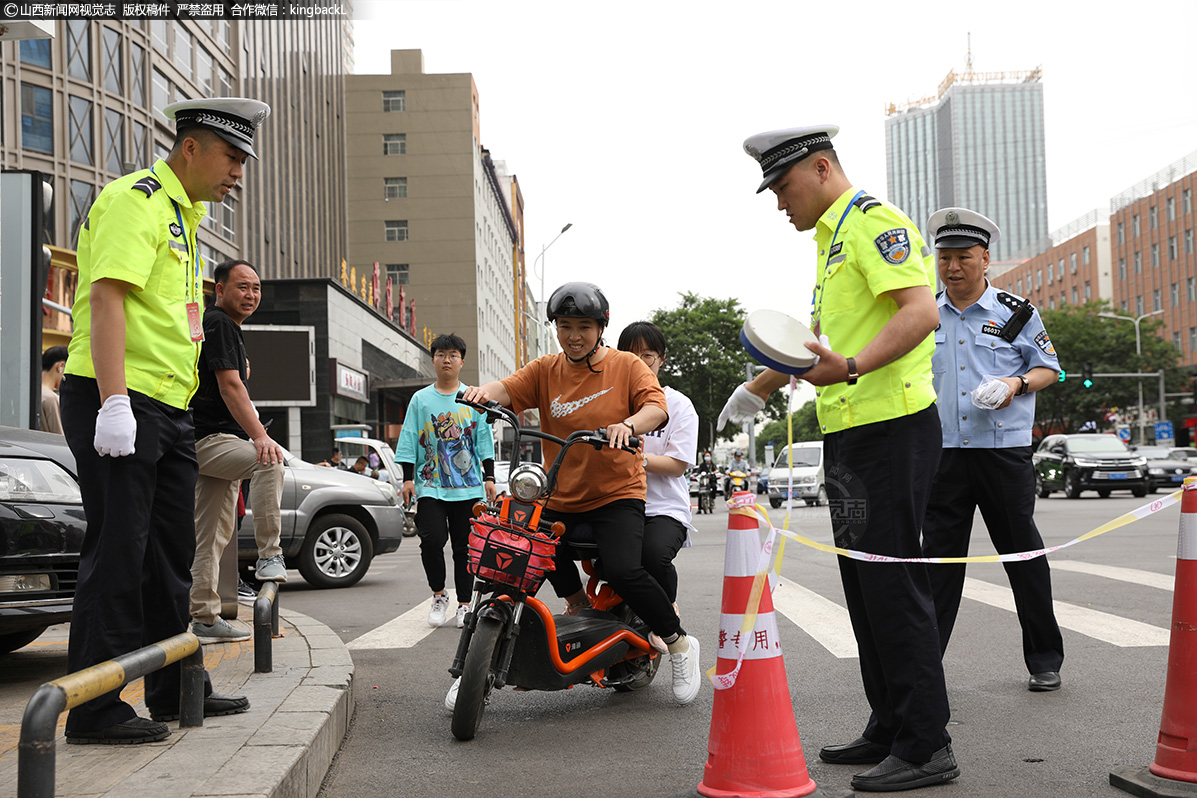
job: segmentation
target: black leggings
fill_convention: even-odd
[[[567,534],[578,524],[585,523],[590,526],[602,565],[604,578],[633,611],[659,636],[667,638],[677,633],[684,634],[670,597],[660,583],[644,567],[642,550],[645,536],[644,501],[635,499],[621,499],[585,512],[569,513],[545,510],[544,517],[550,520],[560,520],[566,525]],[[565,544],[560,544],[555,560],[556,569],[547,576],[558,597],[568,597],[584,588],[575,562],[575,549]],[[581,557],[591,556],[586,550],[581,550]]]
[[[686,526],[679,521],[669,516],[646,516],[642,552],[642,561],[646,570],[664,589],[671,602],[675,602],[677,597],[678,577],[673,561],[686,539]]]

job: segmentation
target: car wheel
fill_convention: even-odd
[[[361,522],[347,514],[331,513],[317,518],[310,527],[301,549],[299,567],[300,573],[308,583],[318,588],[336,588],[347,587],[356,583],[366,574],[373,556],[373,546],[371,538]]]
[[[1063,480],[1063,491],[1068,498],[1075,499],[1080,497],[1081,489],[1074,472],[1070,470],[1065,472]]]
[[[1097,491],[1099,497],[1104,499],[1109,497],[1111,495],[1111,491],[1108,489],[1103,489]]]
[[[1138,487],[1132,488],[1132,496],[1140,498],[1145,497],[1147,493],[1147,486],[1140,486]]]
[[[0,654],[6,654],[22,648],[37,639],[49,626],[43,626],[38,628],[0,635]]]
[[[779,509],[782,504],[782,500],[778,498],[772,498],[772,496],[769,500],[770,504],[773,509]]]
[[[815,506],[826,506],[828,503],[828,495],[824,485],[820,485],[817,496],[814,502]]]
[[[1046,485],[1040,473],[1036,470],[1035,477],[1036,493],[1039,498],[1048,498],[1052,492]]]

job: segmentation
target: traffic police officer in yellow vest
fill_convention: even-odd
[[[851,185],[830,142],[839,128],[828,125],[765,132],[748,138],[744,148],[760,165],[764,176],[757,193],[772,189],[780,209],[798,231],[814,230],[818,254],[811,329],[830,344],[806,344],[820,359],[802,378],[817,387],[817,412],[824,439],[825,466],[833,529],[838,547],[894,557],[921,557],[919,534],[941,448],[941,435],[932,380],[933,331],[938,321],[933,289],[934,261],[916,226],[900,210]],[[864,687],[872,712],[861,736],[849,743],[822,747],[820,758],[835,764],[876,765],[852,778],[851,785],[857,791],[895,791],[943,783],[960,775],[946,729],[949,712],[929,577],[923,564],[866,562],[840,557],[837,562],[858,647]],[[788,382],[788,376],[768,369],[751,382],[737,388],[719,419],[746,420],[764,407],[765,396]]]
[[[1000,237],[1000,228],[989,218],[966,208],[945,208],[932,213],[926,226],[936,245],[938,274],[945,288],[937,297],[940,325],[935,334],[934,377],[943,432],[943,450],[923,528],[923,554],[928,557],[967,557],[975,511],[979,508],[996,551],[1003,554],[1043,549],[1043,542],[1034,521],[1035,472],[1031,457],[1036,392],[1057,383],[1058,357],[1037,310],[1027,300],[996,289],[986,280],[990,248]],[[1024,661],[1030,674],[1027,689],[1036,692],[1054,691],[1061,686],[1060,668],[1064,657],[1062,635],[1054,612],[1048,559],[1042,557],[1004,564],[1022,629]],[[961,603],[966,565],[943,564],[930,567],[941,647],[945,652]]]
[[[208,202],[222,202],[236,187],[253,149],[254,132],[271,110],[266,104],[250,99],[225,98],[174,103],[163,110],[177,125],[176,141],[167,157],[107,185],[93,203],[79,233],[78,256],[79,277],[66,375],[60,390],[64,433],[76,460],[87,523],[70,631],[67,667],[74,672],[188,630],[190,568],[195,549],[194,496],[197,473],[193,426],[188,403],[198,384],[197,364],[202,336],[203,260],[198,251],[197,232]],[[142,718],[114,691],[71,710],[65,732],[69,743],[140,743],[164,739],[170,733],[165,721],[179,717],[180,666],[176,664],[146,676],[145,701],[152,719]],[[205,677],[205,716],[232,714],[249,709],[246,698],[216,695]]]

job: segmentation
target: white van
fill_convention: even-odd
[[[778,456],[768,476],[768,492],[770,504],[773,508],[781,507],[787,496],[787,491],[792,483],[792,500],[803,499],[807,505],[826,505],[828,500],[824,481],[823,452],[822,442],[794,442],[793,469],[791,480],[789,447],[785,447]]]

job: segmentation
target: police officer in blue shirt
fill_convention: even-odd
[[[932,213],[926,228],[936,241],[938,275],[945,288],[937,297],[941,324],[935,333],[934,381],[943,433],[943,449],[923,527],[923,555],[929,557],[966,557],[975,510],[979,508],[996,550],[1001,554],[1041,549],[1044,544],[1034,522],[1035,484],[1031,445],[1036,392],[1058,381],[1058,359],[1037,310],[1027,300],[995,289],[988,283],[989,247],[1001,236],[998,226],[981,214],[962,208],[946,208]],[[1027,687],[1034,692],[1058,690],[1064,643],[1053,609],[1049,567],[1045,556],[1026,561],[1004,563],[1023,633],[1024,660],[1031,676]],[[929,565],[942,653],[946,649],[960,605],[965,576],[965,564]]]

